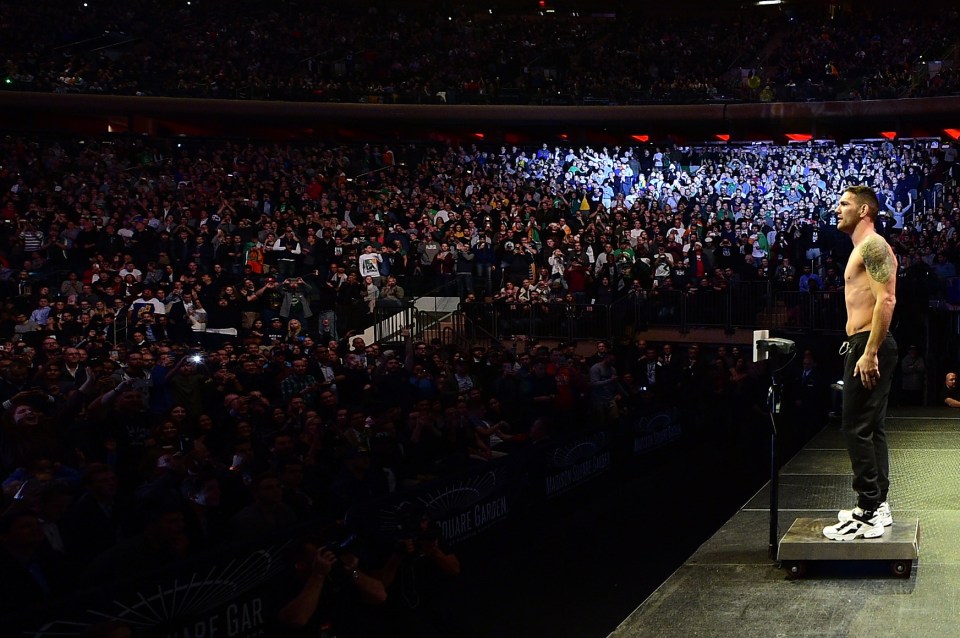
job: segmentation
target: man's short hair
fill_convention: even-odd
[[[850,193],[856,198],[859,204],[866,204],[870,212],[871,218],[875,218],[880,208],[878,198],[873,188],[865,185],[853,185],[844,189],[843,193]]]

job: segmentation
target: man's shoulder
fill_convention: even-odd
[[[888,247],[889,245],[885,237],[875,230],[871,228],[861,239],[857,246],[858,250],[868,246],[881,246]]]
[[[851,255],[851,261],[862,262],[862,266],[871,272],[875,277],[884,276],[883,281],[895,272],[895,260],[892,249],[884,237],[878,233],[871,232],[859,242],[855,250]]]

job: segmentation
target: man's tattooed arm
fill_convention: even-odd
[[[894,260],[887,244],[881,236],[875,235],[860,245],[860,251],[867,273],[876,281],[880,283],[887,283],[895,274]]]

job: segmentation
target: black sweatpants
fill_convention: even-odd
[[[851,335],[841,349],[841,354],[845,353],[842,419],[842,426],[853,471],[853,488],[858,494],[858,508],[874,511],[880,503],[887,500],[889,485],[889,464],[885,422],[891,384],[898,358],[897,344],[890,334],[885,337],[878,351],[878,358],[880,378],[876,386],[871,391],[865,388],[860,377],[853,376],[857,362],[862,355],[869,337],[869,330]]]

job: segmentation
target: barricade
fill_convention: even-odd
[[[775,290],[769,282],[734,282],[723,289],[687,292],[654,288],[622,297],[611,304],[536,304],[496,301],[489,303],[462,303],[459,310],[470,320],[464,329],[466,337],[486,337],[501,338],[514,335],[528,335],[532,337],[579,340],[607,338],[611,335],[623,335],[651,327],[673,327],[684,333],[694,327],[721,327],[725,329],[754,329],[764,327],[795,330],[830,332],[842,331],[844,313],[842,292],[828,291],[807,292]]]
[[[374,545],[395,543],[415,533],[416,523],[424,512],[431,518],[448,548],[465,543],[504,523],[600,477],[628,473],[638,457],[679,439],[682,429],[677,409],[627,411],[618,428],[588,430],[560,435],[520,449],[515,453],[401,492],[354,506],[345,517],[347,530]],[[279,609],[287,602],[277,596],[284,578],[290,578],[291,568],[288,552],[292,539],[317,531],[313,525],[301,525],[246,544],[227,545],[207,553],[178,561],[155,573],[140,575],[135,582],[128,581],[79,590],[68,597],[2,618],[5,635],[58,636],[80,636],[92,625],[113,621],[133,628],[134,635],[168,637],[221,635],[236,638],[283,635],[275,624]]]
[[[278,599],[274,592],[285,589],[278,586],[291,568],[284,553],[296,531],[287,530],[283,534],[265,538],[259,542],[229,547],[177,562],[162,571],[140,576],[134,581],[117,582],[102,587],[80,589],[75,594],[52,603],[3,618],[4,635],[55,636],[81,636],[91,626],[107,623],[128,627],[134,636],[160,637],[229,636],[236,638],[250,638],[274,635],[277,614],[284,601]]]

